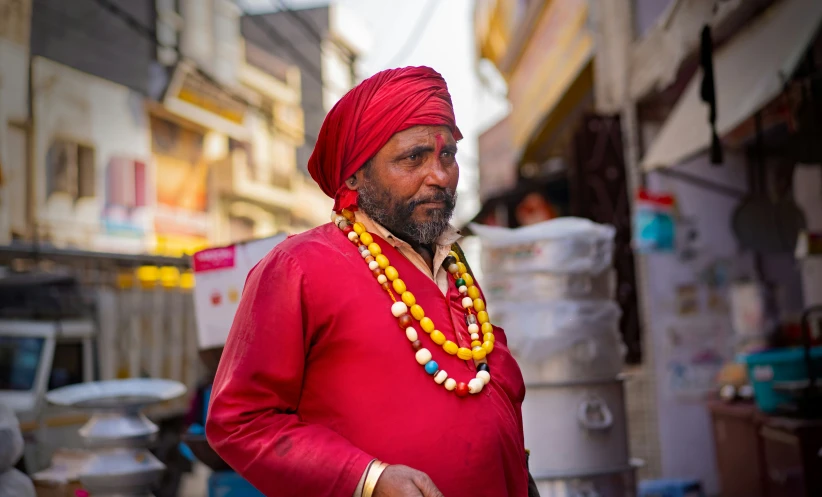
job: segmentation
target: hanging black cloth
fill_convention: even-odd
[[[712,164],[723,164],[723,150],[718,136],[716,130],[716,95],[714,79],[713,60],[713,45],[710,25],[705,25],[702,30],[701,37],[700,62],[703,72],[703,77],[701,87],[701,99],[709,105],[710,112],[709,121],[711,128],[712,138],[710,154]]]

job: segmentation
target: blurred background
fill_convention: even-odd
[[[160,429],[152,452],[168,467],[156,495],[206,496],[210,471],[180,446],[182,432],[202,420],[197,407],[220,352],[203,345],[192,256],[200,251],[303,231],[327,222],[332,203],[308,177],[307,163],[326,112],[354,85],[382,69],[410,65],[430,65],[446,78],[464,138],[459,146],[460,194],[455,222],[467,236],[461,243],[481,280],[486,274],[491,313],[497,300],[510,336],[560,319],[545,313],[558,289],[585,299],[599,292],[616,309],[612,320],[618,339],[623,443],[647,495],[716,495],[738,497],[822,495],[822,427],[815,376],[822,372],[819,307],[822,303],[822,2],[815,0],[347,0],[0,0],[0,402],[14,408],[27,444],[18,468],[31,476],[43,471],[37,495],[76,495],[65,488],[88,413],[56,408],[44,400],[48,390],[98,380],[165,377],[188,386],[188,395],[150,407],[150,418]],[[540,229],[566,217],[607,225],[607,272],[571,274],[562,269],[523,270],[523,260],[553,253],[556,233]],[[511,307],[517,282],[526,280],[544,299],[529,311]],[[544,386],[544,358],[520,356],[527,382]],[[582,441],[542,439],[525,429],[532,451],[582,446]],[[237,299],[244,275],[227,294],[207,293],[212,305]],[[540,424],[550,423],[554,410],[540,403]],[[563,482],[582,473],[562,467]],[[555,481],[553,469],[547,461],[543,479]],[[602,232],[588,230],[581,240],[588,243]],[[531,316],[527,323],[508,317],[515,312]],[[588,246],[573,238],[575,255]]]

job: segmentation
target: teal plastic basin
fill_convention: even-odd
[[[804,352],[802,348],[783,348],[748,354],[740,354],[736,360],[747,365],[748,375],[754,391],[755,401],[759,409],[765,412],[774,412],[780,404],[790,402],[792,399],[789,393],[774,391],[773,383],[805,380],[809,377],[804,358]],[[817,378],[822,379],[822,346],[811,347],[811,359]]]

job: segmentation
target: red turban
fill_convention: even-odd
[[[456,125],[451,98],[446,83],[440,74],[428,67],[408,67],[385,70],[365,80],[346,94],[330,111],[323,122],[316,145],[308,164],[308,170],[325,194],[335,199],[335,211],[355,205],[357,201],[356,192],[348,189],[345,182],[384,146],[394,134],[417,125],[448,126],[456,139],[463,137]]]

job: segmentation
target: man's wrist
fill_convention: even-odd
[[[353,494],[353,497],[362,497],[364,484],[369,470],[372,466],[376,459],[372,459],[366,466],[366,467],[363,471]]]
[[[367,470],[363,487],[362,497],[372,497],[379,479],[383,472],[390,465],[378,460],[374,460]]]

